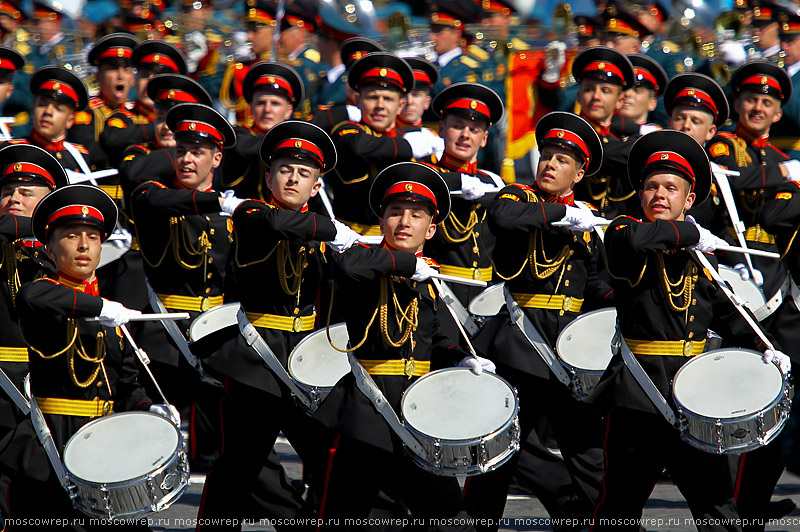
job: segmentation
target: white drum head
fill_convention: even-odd
[[[130,247],[130,245],[126,243],[122,247],[118,247],[113,241],[106,241],[101,244],[101,256],[97,268],[100,268],[118,259],[128,251]]]
[[[301,340],[291,353],[288,362],[288,369],[291,376],[296,380],[309,386],[320,387],[333,387],[343,376],[351,371],[347,354],[336,350],[330,345],[325,329],[320,329]],[[345,323],[330,325],[330,335],[333,342],[338,348],[346,348],[348,344],[348,335]]]
[[[240,303],[236,302],[217,306],[201,314],[194,319],[189,330],[189,336],[192,341],[197,341],[217,331],[229,326],[238,325],[237,315],[240,308]]]
[[[584,314],[572,321],[562,330],[557,339],[556,348],[559,357],[571,366],[585,370],[602,371],[606,369],[612,357],[611,346],[611,341],[615,333],[616,321],[616,309],[602,309]]]
[[[170,461],[181,443],[179,431],[172,422],[159,415],[142,412],[126,412],[103,417],[89,423],[72,436],[65,447],[63,458],[66,469],[74,476],[87,482],[108,484],[132,480],[152,472]]]
[[[516,398],[513,388],[504,380],[494,374],[486,372],[476,376],[469,368],[449,368],[430,373],[422,377],[407,389],[401,401],[401,411],[406,422],[416,430],[430,437],[451,440],[469,440],[488,435],[502,428],[516,413]]]
[[[673,396],[678,403],[693,413],[710,418],[728,418],[752,415],[770,405],[781,393],[783,386],[783,378],[779,369],[773,364],[765,364],[760,353],[753,351],[737,349],[720,349],[694,357],[677,371],[673,385]]]
[[[468,306],[468,310],[472,315],[482,317],[488,317],[496,315],[505,304],[504,289],[504,282],[491,286],[485,289],[471,300]]]
[[[752,280],[743,281],[738,273],[731,267],[723,265],[719,265],[719,272],[722,278],[730,284],[734,291],[744,302],[746,307],[753,312],[765,304],[766,300],[764,293]]]

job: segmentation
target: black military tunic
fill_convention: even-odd
[[[232,148],[227,149],[223,158],[219,189],[224,190],[233,189],[237,198],[255,199],[264,201],[269,200],[271,194],[266,184],[265,177],[266,167],[259,159],[259,147],[265,134],[250,126],[236,126],[234,129],[237,139],[236,145]]]
[[[25,139],[12,139],[6,145],[30,144],[46,150],[57,159],[63,168],[78,172],[82,172],[80,165],[66,148],[63,139],[59,141],[50,141],[38,135],[34,129]],[[85,157],[88,164],[89,156],[89,152],[84,145],[72,143],[78,153]]]
[[[125,104],[116,109],[106,120],[103,128],[99,135],[99,141],[108,159],[109,165],[114,168],[118,168],[124,152],[127,147],[134,144],[143,144],[151,141],[155,138],[154,123],[155,114],[153,110],[144,108],[138,100],[134,105]]]
[[[92,156],[91,164],[95,169],[108,167],[108,159],[100,142],[100,136],[104,129],[108,118],[117,110],[110,107],[99,97],[92,97],[89,102],[89,108],[76,113],[73,126],[67,132],[67,137],[69,141],[77,143],[87,147]],[[129,102],[122,104],[123,108],[132,108],[133,104]]]

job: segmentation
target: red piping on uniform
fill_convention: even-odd
[[[463,490],[462,491],[462,498],[465,498],[467,494],[468,487],[469,487],[472,476],[466,478]]]
[[[742,475],[743,477],[744,464],[747,453],[742,453],[739,461],[737,474],[734,491],[734,498],[738,504],[738,499],[740,494]]]
[[[597,514],[600,507],[604,502],[606,497],[606,476],[609,470],[609,465],[607,449],[608,447],[608,441],[610,430],[610,420],[613,410],[613,406],[607,413],[606,428],[603,445],[604,460],[606,465],[601,482],[601,496],[596,505],[592,513],[592,522],[590,526],[590,532],[594,532],[594,525],[597,521]]]
[[[193,192],[192,197],[193,204],[196,212],[196,214],[200,214],[199,210],[196,203],[196,195],[197,191],[196,188]]]
[[[673,221],[669,220],[669,221],[673,226],[674,230],[675,228],[677,238],[676,247],[679,247],[680,238],[680,234],[677,227],[674,223]]]
[[[311,240],[314,240],[315,238],[317,229],[316,218],[315,216],[312,216],[313,223],[314,225],[314,229],[313,231]]]
[[[340,443],[341,437],[341,432],[335,438],[332,446],[329,450],[329,458],[326,470],[323,494],[318,515],[319,519],[319,524],[316,531],[319,532],[324,521],[324,514],[327,501],[328,490],[329,486],[333,462],[336,451]]]
[[[540,202],[540,204],[543,214],[544,220],[544,224],[546,227],[547,223],[546,213],[545,211],[543,202]]]

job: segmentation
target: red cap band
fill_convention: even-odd
[[[6,167],[2,174],[4,178],[11,177],[15,177],[21,180],[26,180],[31,179],[31,174],[47,182],[52,191],[56,186],[55,181],[51,174],[42,167],[32,163],[26,162],[17,162]],[[29,174],[24,176],[17,176],[14,174]]]
[[[181,132],[204,134],[210,136],[214,141],[220,145],[222,144],[224,140],[220,132],[215,128],[209,124],[203,122],[188,120],[178,123],[176,133]]]
[[[266,11],[254,8],[248,9],[247,21],[254,22],[274,26],[276,22],[275,18],[271,14]]]
[[[0,70],[7,70],[12,71],[16,70],[16,67],[14,62],[8,59],[6,59],[0,58]]]
[[[484,11],[490,13],[499,13],[507,16],[511,15],[511,9],[502,3],[490,0],[483,0],[481,4]]]
[[[634,28],[625,22],[617,18],[613,18],[608,20],[606,27],[609,32],[622,34],[627,35],[639,36],[639,31]]]
[[[267,86],[272,89],[281,90],[287,93],[290,100],[293,98],[293,93],[291,85],[285,78],[271,74],[259,77],[255,82],[253,86],[254,92],[258,90],[260,87]]]
[[[180,72],[178,66],[169,56],[163,54],[155,53],[146,56],[142,58],[139,62],[139,64],[153,64],[162,65],[170,68],[176,73]]]
[[[78,217],[85,221],[92,222],[104,228],[104,218],[100,210],[88,205],[68,205],[53,212],[47,220],[45,229],[48,233],[51,225],[59,219],[66,217]]]
[[[610,73],[617,77],[622,81],[624,81],[624,77],[621,70],[614,64],[608,61],[594,61],[586,66],[583,71],[583,73],[592,72],[605,72]]]
[[[438,208],[436,198],[430,188],[418,182],[405,181],[396,183],[387,189],[384,195],[384,200],[391,196],[407,194],[421,196],[430,201],[431,201],[435,208]]]
[[[456,109],[472,111],[476,112],[487,117],[487,119],[491,117],[491,114],[488,106],[484,103],[478,100],[470,98],[460,98],[452,100],[445,105],[443,109],[444,111]]]
[[[553,139],[554,142],[565,142],[574,145],[579,148],[585,159],[587,166],[591,158],[591,153],[583,139],[573,132],[567,130],[554,128],[548,131],[545,135],[543,140],[548,140]]]
[[[757,85],[762,87],[766,86],[768,91],[771,89],[777,92],[778,96],[782,97],[782,92],[780,84],[778,80],[771,76],[761,74],[757,74],[747,78],[741,82],[740,88],[741,88],[747,85]]]
[[[50,90],[68,97],[74,101],[77,106],[79,99],[77,93],[69,84],[59,80],[48,80],[39,87],[39,90]]]
[[[709,109],[713,114],[716,119],[718,112],[717,107],[713,99],[708,93],[696,88],[686,88],[679,91],[674,98],[675,103],[678,103],[678,100],[683,99],[688,99],[692,100],[696,103],[700,103]]]
[[[284,149],[292,149],[301,150],[305,152],[318,162],[320,167],[324,167],[323,155],[322,152],[317,145],[307,140],[296,138],[290,138],[281,142],[275,146],[272,157],[275,157],[275,152]]]
[[[126,47],[111,47],[101,52],[98,56],[98,60],[113,58],[131,58],[133,53],[133,49]]]
[[[659,87],[655,77],[653,75],[649,70],[635,66],[634,71],[635,69],[636,81],[640,83],[645,82],[650,83],[654,88],[657,92],[659,89]]]
[[[422,83],[431,84],[431,79],[425,71],[421,70],[413,70],[414,76],[415,81]]]
[[[384,67],[377,67],[365,71],[361,76],[360,83],[365,83],[366,81],[375,80],[388,81],[402,89],[405,90],[405,87],[401,75],[396,71],[390,68]]]
[[[22,20],[22,13],[17,7],[12,4],[8,2],[0,1],[0,14],[9,16],[17,21]]]
[[[674,152],[668,151],[660,151],[652,154],[647,160],[645,164],[644,171],[646,172],[649,167],[656,165],[666,165],[676,168],[690,178],[692,185],[691,189],[693,192],[695,185],[695,174],[689,162],[682,156]]]
[[[199,103],[199,100],[192,94],[188,92],[180,90],[172,89],[164,89],[159,92],[156,97],[156,100],[167,100],[183,102],[194,103]]]
[[[462,21],[448,14],[436,12],[432,14],[430,20],[431,24],[438,25],[448,26],[453,27],[459,27],[462,25]]]
[[[349,63],[352,63],[360,59],[365,56],[371,52],[361,51],[356,51],[349,55]]]

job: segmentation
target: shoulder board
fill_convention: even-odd
[[[41,277],[43,278],[36,279],[32,282],[38,282],[45,281],[50,282],[54,284],[59,284],[57,281],[48,277]]]
[[[319,63],[321,59],[320,53],[316,50],[309,48],[303,53],[304,57],[310,60],[315,63]]]
[[[247,199],[241,205],[248,209],[244,212],[253,212],[257,210],[263,210],[264,208],[275,209],[276,207],[262,200],[258,199]]]
[[[223,39],[221,35],[215,31],[208,29],[210,30],[206,30],[205,35],[208,41],[212,43],[219,43],[223,41]]]
[[[738,139],[737,135],[731,132],[722,131],[718,131],[717,135],[723,137],[727,139],[734,140]]]
[[[519,51],[524,51],[530,49],[530,46],[524,41],[516,37],[513,37],[511,41],[513,46],[513,49]]]
[[[137,189],[142,189],[147,186],[150,185],[154,185],[158,187],[159,188],[163,188],[165,189],[170,188],[164,184],[157,181],[151,180],[150,180],[141,184]],[[140,191],[143,193],[146,191],[142,190]]]
[[[440,264],[433,259],[428,257],[421,257],[425,262],[428,266],[435,268],[440,268]]]
[[[72,144],[76,149],[79,152],[83,154],[87,154],[89,153],[86,147],[80,144],[72,143]]]
[[[666,41],[662,41],[662,49],[664,48],[668,48],[668,52],[666,53],[677,53],[681,51],[681,46],[672,41],[670,41],[664,40]]]
[[[28,124],[30,120],[30,116],[27,111],[23,111],[18,113],[14,115],[14,121],[10,126],[20,126]]]
[[[94,115],[86,111],[80,111],[75,114],[74,121],[75,124],[82,125],[90,124]]]
[[[118,117],[113,117],[108,120],[108,121],[106,125],[109,127],[119,128],[122,129],[127,128],[127,126],[126,122],[122,119]]]
[[[725,142],[718,142],[713,144],[709,148],[709,152],[712,157],[726,156],[730,155],[730,149],[729,145]]]
[[[104,105],[104,101],[100,98],[96,96],[91,98],[90,99],[89,104],[89,108],[92,109],[100,108]]]
[[[778,192],[780,193],[776,194],[775,199],[782,200],[788,200],[792,199],[793,195],[791,192]]]
[[[130,111],[134,109],[135,105],[135,103],[131,101],[126,101],[128,102],[124,102],[120,108],[121,111]]]
[[[467,56],[461,56],[461,62],[469,67],[474,69],[479,67],[479,65],[478,61],[471,57]]]
[[[598,208],[592,204],[588,202],[582,201],[576,201],[576,203],[579,203],[589,209],[593,211],[598,211]]]
[[[489,59],[489,53],[483,49],[478,46],[473,44],[468,47],[468,53],[477,59],[481,61],[485,61]]]
[[[25,145],[30,144],[28,140],[26,139],[11,139],[7,142],[10,144],[17,145]]]

